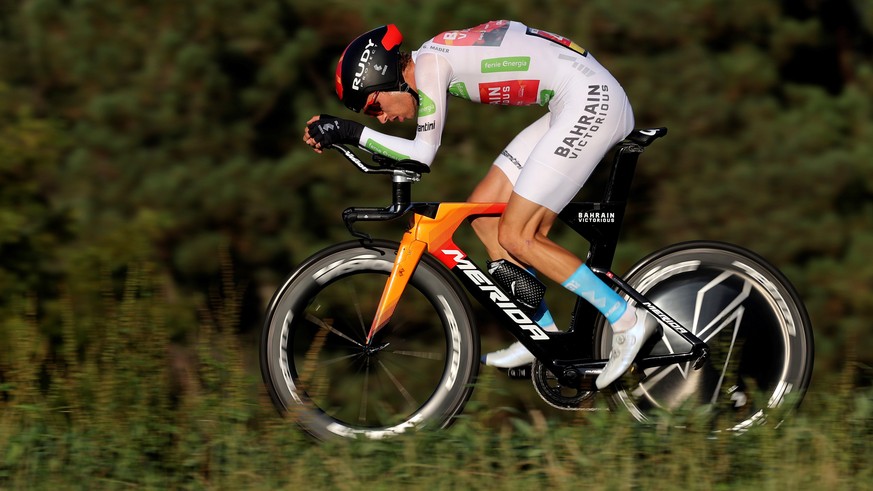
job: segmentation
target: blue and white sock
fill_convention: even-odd
[[[532,317],[532,320],[545,330],[548,331],[557,331],[559,330],[555,323],[553,318],[544,299],[537,310]]]
[[[590,268],[583,263],[575,272],[562,283],[563,287],[576,294],[590,303],[602,313],[610,324],[615,325],[627,310],[627,302],[605,283],[596,276]]]
[[[555,323],[553,318],[546,304],[545,299],[543,299],[535,313],[533,314],[532,319],[535,322],[546,331],[557,331],[559,330]],[[526,270],[532,275],[536,277],[536,270],[529,268]]]

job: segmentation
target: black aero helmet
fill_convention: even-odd
[[[371,30],[363,34],[350,43],[339,60],[336,71],[336,91],[339,98],[349,109],[359,113],[365,104],[370,93],[377,91],[411,91],[405,83],[399,69],[400,53],[399,48],[402,41],[402,35],[394,23]]]

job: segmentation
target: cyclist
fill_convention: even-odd
[[[634,122],[631,106],[621,85],[587,51],[566,38],[513,21],[500,20],[461,30],[444,32],[425,42],[416,52],[404,53],[398,50],[403,37],[395,25],[382,26],[358,37],[345,49],[336,69],[336,93],[348,109],[375,117],[382,123],[417,118],[417,135],[411,140],[383,134],[356,122],[327,115],[311,117],[304,131],[304,141],[318,152],[334,143],[350,143],[396,159],[412,159],[430,165],[435,157],[446,122],[447,95],[487,104],[548,106],[549,112],[515,136],[468,198],[472,202],[508,202],[503,216],[474,219],[473,226],[492,260],[488,267],[492,275],[515,295],[517,302],[529,308],[533,319],[545,330],[557,330],[542,300],[544,286],[523,268],[532,268],[592,303],[609,321],[615,333],[609,361],[595,383],[602,389],[625,373],[647,338],[654,332],[653,324],[644,322],[644,309],[629,308],[626,301],[597,277],[580,259],[546,237],[559,212],[577,193],[607,151],[632,131]],[[508,348],[482,357],[485,364],[506,368],[532,363],[533,357],[518,341]]]

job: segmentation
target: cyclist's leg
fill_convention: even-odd
[[[549,128],[549,115],[547,114],[529,126],[516,137],[497,158],[487,174],[474,190],[468,199],[469,202],[505,202],[509,200],[516,179],[531,150]],[[472,222],[473,229],[485,246],[491,260],[503,259],[514,260],[500,245],[497,236],[499,217],[480,217]],[[521,343],[515,342],[507,348],[483,355],[482,361],[487,365],[503,368],[509,368],[524,365],[532,362],[534,357]],[[531,318],[546,331],[559,331],[544,300]]]
[[[507,202],[512,192],[513,184],[504,172],[497,165],[493,165],[468,198],[468,202]],[[508,253],[499,245],[497,238],[498,217],[479,217],[471,222],[471,226],[484,245],[490,259],[494,260],[508,257]]]
[[[577,193],[606,152],[633,129],[633,112],[621,87],[607,78],[602,85],[593,85],[575,100],[566,102],[561,110],[552,114],[549,129],[533,149],[521,171],[498,227],[498,239],[501,247],[518,260],[533,267],[548,277],[590,302],[601,311],[619,335],[615,336],[610,360],[597,382],[601,388],[615,380],[629,367],[639,350],[653,330],[618,294],[596,276],[577,256],[549,239],[547,233],[560,211]]]
[[[493,165],[484,179],[479,184],[469,198],[469,202],[498,202],[507,201],[512,193],[513,185],[505,173],[498,165]],[[534,357],[521,343],[516,341],[510,347],[482,355],[482,362],[487,365],[502,368],[510,368],[528,364],[534,361]],[[511,259],[510,255],[500,246],[497,237],[498,217],[480,217],[472,222],[473,227],[478,236],[485,246],[491,260],[504,259]],[[554,332],[559,330],[544,300],[531,318],[545,330]]]
[[[577,194],[606,153],[633,129],[633,114],[623,89],[607,74],[596,79],[598,83],[581,85],[573,97],[567,97],[559,107],[548,114],[548,128],[539,127],[541,136],[535,145],[531,145],[527,158],[519,170],[505,212],[499,219],[498,238],[500,246],[518,260],[533,267],[556,282],[564,283],[583,265],[582,260],[568,250],[548,239],[547,234],[559,213]],[[543,124],[544,117],[534,124]],[[590,280],[586,275],[580,280]]]
[[[469,202],[507,202],[512,194],[514,186],[524,165],[533,149],[549,129],[550,114],[546,114],[527,127],[515,137],[494,161],[489,171],[476,187],[468,199]],[[481,217],[471,222],[474,230],[485,246],[491,260],[504,259],[511,259],[508,253],[501,247],[497,238],[498,217]]]
[[[596,382],[599,389],[606,387],[623,374],[632,363],[640,349],[654,331],[654,325],[645,322],[645,311],[629,308],[626,301],[600,279],[577,257],[537,230],[549,228],[558,214],[513,192],[500,223],[499,233],[502,245],[512,254],[591,303],[607,318],[616,334],[613,338],[613,348],[606,366]]]

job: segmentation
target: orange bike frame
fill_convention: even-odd
[[[403,293],[423,254],[427,251],[451,269],[467,256],[453,241],[454,233],[465,220],[472,216],[500,216],[506,208],[506,203],[441,203],[435,217],[431,218],[420,214],[415,214],[412,227],[403,235],[393,267],[386,284],[367,338],[368,343],[376,333],[388,323]]]
[[[413,226],[404,234],[369,331],[367,342],[389,322],[408,283],[426,251],[445,265],[460,282],[462,287],[493,315],[496,321],[512,334],[553,373],[573,383],[580,370],[599,373],[606,361],[593,359],[592,341],[596,323],[601,321],[598,310],[583,299],[577,299],[567,331],[546,333],[519,308],[510,297],[491,281],[487,273],[479,269],[453,241],[455,231],[468,218],[482,216],[500,216],[506,208],[506,203],[411,203],[409,197],[410,173],[427,172],[425,165],[407,162],[389,170],[366,166],[346,148],[340,152],[366,173],[394,173],[394,199],[391,206],[384,208],[351,208],[344,211],[343,218],[352,235],[369,240],[367,235],[356,232],[351,225],[356,221],[380,221],[398,218],[413,210]],[[603,200],[595,202],[571,202],[558,214],[558,219],[590,242],[586,264],[604,281],[613,285],[669,325],[679,324],[661,311],[654,312],[646,298],[609,271],[617,244],[631,183],[639,154],[652,141],[666,133],[663,129],[653,129],[635,133],[635,138],[618,145]],[[706,358],[707,349],[705,344],[685,329],[673,329],[692,346],[687,353],[664,355],[651,355],[640,361],[640,366],[661,366],[689,361],[697,363]]]

